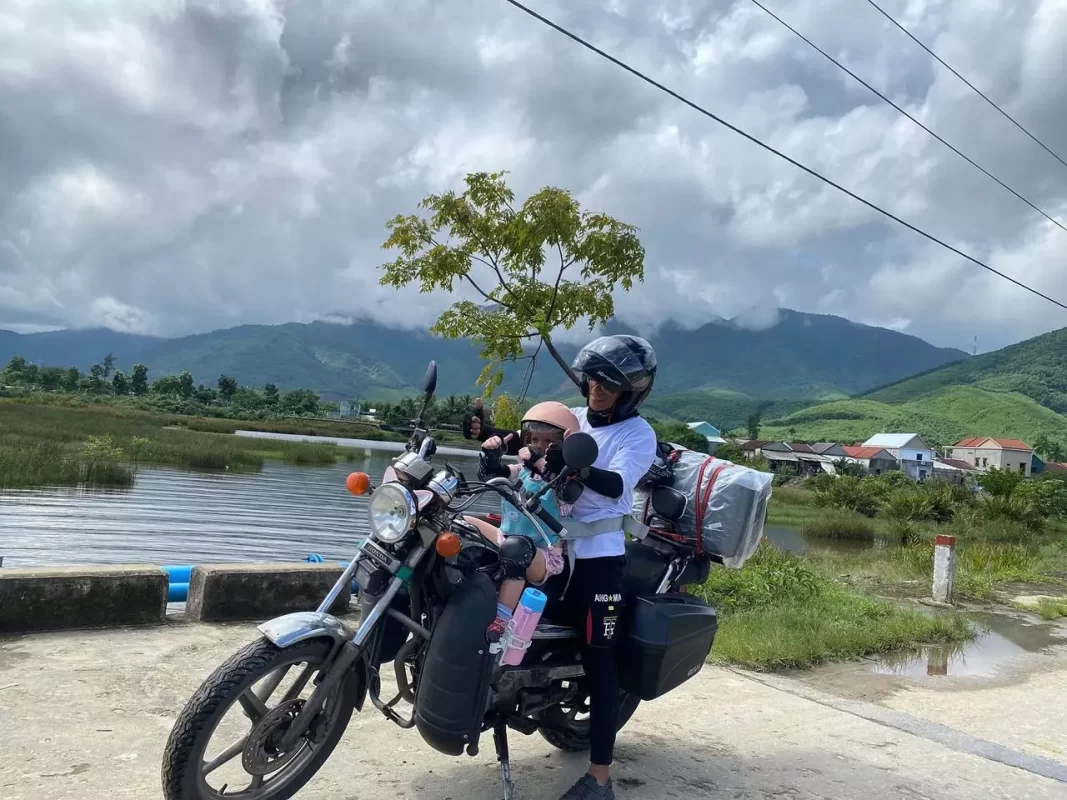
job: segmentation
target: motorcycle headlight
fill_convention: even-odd
[[[368,512],[371,531],[380,541],[389,544],[399,541],[410,531],[416,517],[416,506],[414,496],[400,484],[390,483],[382,486],[374,492],[370,499]]]

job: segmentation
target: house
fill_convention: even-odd
[[[708,442],[708,453],[714,455],[718,448],[727,441],[721,435],[720,431],[713,425],[705,421],[693,422],[686,424],[690,429],[704,436]]]
[[[898,459],[887,450],[880,447],[869,447],[850,445],[841,448],[846,458],[864,467],[871,475],[880,475],[890,471],[895,471],[899,469]]]
[[[835,443],[821,442],[811,445],[811,450],[817,454],[838,458],[847,457],[842,445]]]
[[[877,447],[886,450],[899,462],[899,469],[913,480],[921,481],[933,475],[934,451],[915,433],[883,433],[872,437],[863,443],[863,447]]]
[[[763,440],[750,440],[742,443],[741,448],[742,452],[746,458],[755,458],[762,455],[763,447],[774,443]]]
[[[1001,470],[1017,471],[1028,477],[1032,474],[1033,451],[1027,444],[1017,439],[989,437],[971,437],[962,440],[948,450],[947,456],[957,460],[967,461],[980,471],[984,472],[994,467]]]
[[[1067,473],[1067,463],[1061,462],[1047,462],[1045,465],[1045,471],[1059,473]]]
[[[934,466],[934,472],[936,477],[946,479],[953,483],[962,483],[970,473],[974,473],[975,469],[973,465],[965,461],[948,458],[935,459]]]
[[[1046,467],[1045,462],[1035,452],[1032,456],[1031,463],[1031,475],[1037,475],[1045,471]]]

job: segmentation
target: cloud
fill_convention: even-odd
[[[377,284],[387,219],[414,210],[425,193],[459,188],[466,171],[508,169],[520,198],[548,183],[569,188],[585,204],[638,225],[647,254],[645,283],[617,301],[618,315],[643,329],[670,319],[692,326],[720,316],[773,325],[775,307],[832,313],[894,327],[946,345],[992,347],[1067,324],[1067,314],[903,229],[501,3],[361,0],[104,1],[18,0],[0,11],[0,324],[21,329],[97,325],[170,336],[242,323],[370,317],[396,324],[425,327],[453,297],[387,290]],[[616,0],[594,3],[530,0],[536,8],[847,187],[1056,298],[1067,298],[1067,236],[842,74],[751,3],[697,4],[680,0]],[[1067,170],[868,6],[844,0],[774,0],[772,9],[988,169],[1055,216],[1067,220]],[[1067,157],[1067,20],[1053,0],[913,3],[894,0],[886,8],[1055,150]]]

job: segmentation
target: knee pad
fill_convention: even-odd
[[[536,554],[536,547],[529,538],[520,535],[506,536],[500,548],[499,560],[506,579],[525,579],[526,571],[532,562]]]

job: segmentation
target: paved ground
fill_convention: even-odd
[[[910,681],[894,677],[872,676],[859,664],[795,676],[755,676],[710,667],[668,698],[643,705],[619,739],[617,775],[618,797],[642,800],[667,798],[927,800],[1067,799],[1067,648],[1028,656],[993,680]],[[177,711],[209,670],[255,634],[252,626],[197,626],[172,623],[157,629],[54,634],[0,639],[0,798],[8,800],[84,800],[88,798],[159,798],[161,752]],[[371,712],[355,720],[325,769],[297,796],[303,800],[378,800],[389,797],[429,800],[491,800],[500,797],[490,740],[477,759],[443,757],[423,745],[416,731],[402,731]],[[541,738],[513,734],[512,749],[521,800],[555,800],[583,769],[582,760],[553,751]]]

